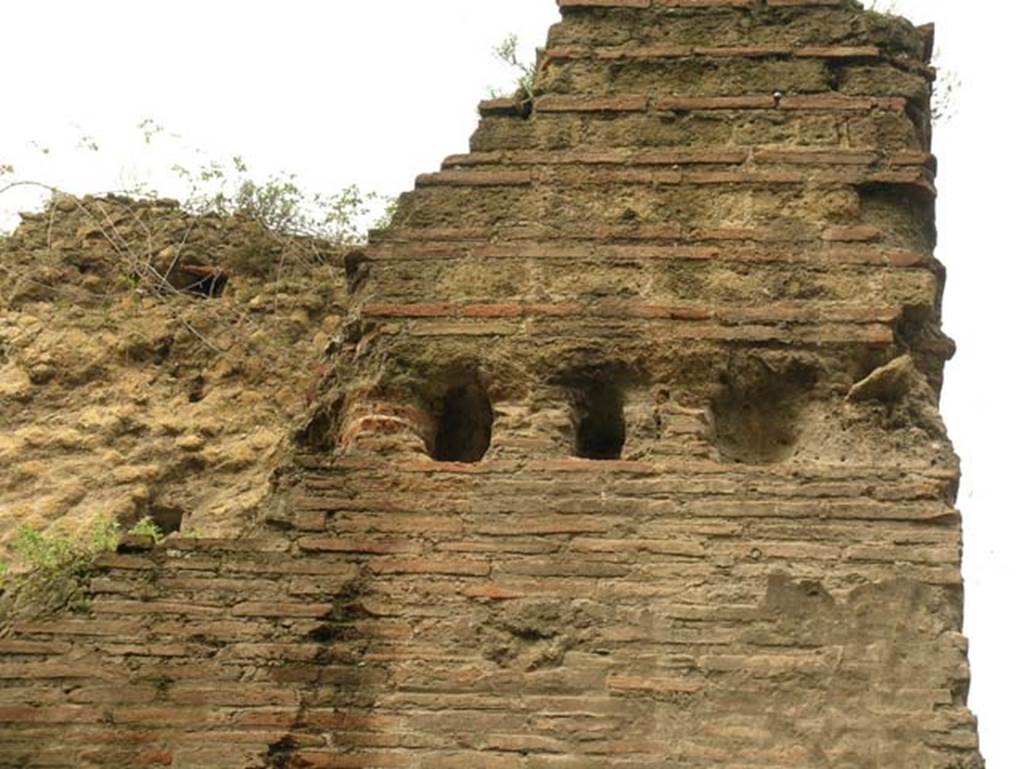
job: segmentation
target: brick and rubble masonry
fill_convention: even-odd
[[[317,428],[328,438],[279,470],[279,493],[256,538],[173,537],[153,550],[133,541],[105,559],[90,585],[91,613],[19,620],[0,642],[0,766],[233,768],[298,767],[446,769],[861,769],[980,769],[982,762],[968,696],[967,644],[963,636],[957,462],[937,410],[943,365],[954,349],[939,327],[943,271],[934,258],[934,160],[929,153],[930,31],[840,0],[562,0],[563,21],[552,30],[531,95],[486,102],[468,154],[452,157],[402,198],[394,224],[346,261],[352,311],[320,395],[334,404]],[[452,387],[489,403],[490,445],[479,463],[435,460]],[[620,401],[625,437],[619,460],[574,457],[587,391],[609,387]]]

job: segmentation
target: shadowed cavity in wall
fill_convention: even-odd
[[[602,378],[585,382],[571,390],[575,439],[575,453],[577,457],[595,460],[612,460],[621,458],[626,436],[622,389],[612,380]]]
[[[493,423],[493,410],[487,390],[476,375],[465,375],[453,379],[435,405],[436,427],[431,454],[434,460],[472,463],[481,461],[490,447]]]
[[[757,360],[733,367],[724,375],[721,387],[712,404],[715,443],[724,459],[749,464],[771,464],[785,461],[795,453],[799,436],[801,416],[810,391],[816,383],[816,371],[802,364],[793,364],[777,369]]]
[[[182,531],[187,521],[185,512],[182,508],[171,505],[156,504],[149,507],[142,513],[122,516],[118,516],[117,522],[123,530],[133,534],[136,526],[145,521],[158,532],[160,536],[165,536]],[[135,545],[130,545],[127,549],[133,549]]]
[[[155,506],[149,511],[148,515],[163,535],[167,535],[181,531],[183,522],[185,516],[184,511],[180,508],[172,506]]]
[[[307,418],[304,426],[295,433],[294,438],[296,444],[303,449],[320,453],[329,453],[335,450],[339,437],[340,427],[344,412],[346,402],[343,394],[329,393],[320,398]]]
[[[370,273],[370,268],[367,256],[361,251],[353,251],[345,255],[344,262],[347,289],[350,295],[354,295],[361,288],[368,278]]]
[[[229,277],[221,268],[207,266],[193,265],[183,265],[176,268],[181,277],[176,281],[171,281],[178,284],[179,289],[193,295],[205,298],[220,298],[228,285]]]

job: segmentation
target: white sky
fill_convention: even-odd
[[[558,19],[554,0],[394,0],[387,2],[289,0],[141,2],[137,0],[52,0],[0,3],[0,84],[4,112],[0,117],[0,164],[13,163],[21,175],[82,192],[117,188],[134,179],[176,193],[165,169],[193,145],[225,158],[239,153],[260,171],[292,170],[312,189],[330,192],[349,182],[392,195],[409,188],[416,174],[436,169],[443,156],[464,151],[476,121],[475,105],[492,86],[506,87],[512,79],[489,51],[510,32],[518,32],[526,50],[543,43],[547,27]],[[1023,304],[1021,246],[1012,236],[1021,214],[1018,182],[1024,175],[1021,158],[1018,65],[1010,56],[1020,48],[1024,6],[1010,0],[895,0],[897,9],[918,23],[937,22],[941,64],[955,71],[962,81],[956,118],[938,128],[935,150],[940,158],[940,257],[950,270],[945,311],[946,328],[961,348],[949,367],[943,409],[966,470],[960,500],[966,528],[967,630],[972,642],[973,684],[971,704],[981,719],[982,747],[992,769],[1020,769],[1024,670],[1020,648],[1024,553],[1019,553],[1024,516],[1016,485],[1024,424],[1019,407],[1019,305]],[[135,126],[150,117],[184,139],[145,147]],[[9,213],[29,199],[0,198],[0,227],[11,224]],[[99,153],[74,147],[84,133],[98,139]],[[44,156],[32,142],[52,150]]]

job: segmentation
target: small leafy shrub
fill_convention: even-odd
[[[122,170],[124,186],[110,194],[137,199],[177,198],[188,213],[247,217],[259,222],[272,232],[283,237],[313,238],[336,247],[365,242],[368,227],[379,229],[387,225],[394,208],[393,197],[349,185],[329,193],[312,192],[293,172],[255,173],[241,156],[223,157],[189,145],[178,135],[151,119],[146,119],[137,126],[143,140],[139,152],[158,151],[164,155],[153,167],[154,181],[133,181],[131,173]],[[14,167],[0,159],[0,196],[9,191],[32,192],[41,196],[66,197],[72,194],[55,185],[17,173]],[[69,151],[80,156],[85,153],[106,164],[108,143],[83,134]],[[40,155],[50,156],[51,148],[32,142]],[[0,225],[13,210],[0,208]]]
[[[144,537],[151,540],[155,544],[160,542],[163,538],[164,534],[154,520],[151,517],[147,516],[138,521],[134,525],[127,533],[132,536]]]
[[[365,237],[361,223],[369,213],[372,205],[381,202],[388,211],[391,207],[390,199],[373,192],[366,192],[352,184],[333,194],[311,193],[304,189],[295,174],[280,172],[260,182],[250,175],[249,168],[243,157],[234,156],[229,163],[212,160],[195,169],[176,164],[172,170],[188,186],[188,194],[183,202],[184,208],[196,214],[239,215],[258,221],[271,231],[284,235],[316,238],[333,244],[344,245],[362,242]]]
[[[534,99],[534,82],[537,72],[536,63],[528,64],[521,59],[519,54],[520,42],[518,36],[514,34],[510,34],[493,49],[493,53],[496,58],[506,64],[514,70],[516,74],[517,93],[525,95],[527,99]],[[491,88],[491,97],[497,97],[505,95],[497,89]]]
[[[100,521],[93,526],[84,538],[74,538],[61,534],[45,534],[25,524],[18,529],[13,548],[15,555],[24,561],[31,569],[39,571],[59,571],[78,568],[82,563],[90,566],[98,554],[116,549],[121,535],[121,528],[116,521],[107,519]]]
[[[0,621],[27,612],[46,613],[65,608],[81,610],[85,607],[81,591],[85,580],[94,569],[97,558],[102,554],[116,550],[122,535],[121,526],[115,520],[105,519],[98,522],[84,535],[70,536],[59,533],[53,534],[41,532],[28,525],[23,525],[17,530],[12,549],[15,564],[21,567],[16,573],[7,563],[0,570]]]

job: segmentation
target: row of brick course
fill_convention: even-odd
[[[682,112],[728,110],[836,111],[864,112],[878,110],[902,113],[907,109],[907,99],[899,97],[857,97],[837,95],[788,95],[778,96],[768,93],[763,95],[686,97],[668,96],[651,99],[645,96],[623,96],[599,98],[573,96],[545,95],[538,98],[532,108],[539,113],[561,113],[566,112],[599,113],[644,112],[651,110]],[[512,106],[507,98],[480,102],[479,109],[482,115],[508,114]]]
[[[885,184],[916,186],[929,193],[935,193],[929,173],[915,170],[896,170],[863,172],[840,169],[808,175],[807,171],[789,171],[778,169],[751,170],[689,171],[634,169],[621,170],[596,170],[592,169],[558,170],[552,181],[558,185],[598,185],[621,184],[663,185],[748,184],[797,185],[852,185]],[[417,186],[516,187],[548,182],[542,169],[536,171],[448,170],[421,175],[417,179]]]
[[[853,246],[835,246],[836,242],[876,241],[884,233],[867,225],[828,226],[813,234],[808,228],[797,231],[767,226],[755,227],[692,227],[675,224],[592,225],[584,231],[558,233],[558,237],[542,242],[543,230],[535,226],[509,227],[500,243],[490,242],[484,235],[484,229],[475,227],[395,228],[380,232],[374,242],[375,261],[393,258],[438,258],[537,259],[596,258],[610,262],[626,259],[773,262],[874,265],[879,266],[912,267],[932,261],[932,254],[875,245]]]
[[[750,262],[755,264],[858,265],[910,268],[929,264],[933,258],[930,253],[904,251],[869,245],[835,245],[877,240],[881,232],[861,226],[832,227],[822,232],[819,243],[809,240],[796,240],[797,247],[790,247],[782,233],[770,228],[723,228],[694,230],[680,227],[654,226],[634,230],[602,228],[592,233],[578,233],[578,238],[564,238],[554,243],[535,242],[536,232],[523,232],[501,244],[487,243],[475,229],[432,229],[424,240],[413,240],[413,232],[400,229],[391,230],[374,245],[375,261],[422,261],[432,259],[543,260],[596,259],[607,263],[645,261],[659,262],[692,261]],[[655,243],[642,244],[608,242],[617,240],[649,240]],[[588,235],[603,235],[605,239],[591,240]],[[673,243],[678,240],[690,241],[686,246]],[[771,244],[781,244],[775,248],[765,247]]]
[[[800,243],[819,239],[824,231],[836,232],[836,225],[872,227],[884,235],[883,243],[891,248],[929,251],[935,244],[930,220],[914,218],[914,213],[934,196],[929,171],[897,170],[861,175],[852,170],[834,172],[808,167],[803,172],[785,171],[785,183],[770,183],[771,172],[661,172],[645,175],[641,169],[598,170],[562,175],[557,171],[519,175],[514,186],[499,184],[491,171],[443,171],[436,177],[426,177],[385,239],[431,240],[485,238],[492,242],[547,239],[549,246],[562,241],[643,240],[671,240],[683,246],[707,240],[759,240]],[[770,213],[784,194],[787,216],[774,218]],[[561,217],[541,226],[537,218],[557,210]],[[454,203],[460,206],[458,218],[449,209]],[[690,175],[704,183],[683,182]],[[878,203],[892,201],[883,210]]]
[[[837,138],[841,136],[847,147],[869,151],[927,151],[928,140],[919,120],[907,113],[879,110],[866,111],[794,110],[763,109],[742,111],[722,110],[651,112],[640,110],[629,112],[542,112],[542,119],[522,119],[517,102],[513,101],[511,111],[486,112],[470,144],[477,151],[520,149],[535,150],[561,150],[571,146],[581,149],[603,150],[623,148],[681,149],[731,145],[741,149],[754,145],[782,148],[837,148]]]
[[[907,151],[889,153],[872,151],[811,148],[782,149],[755,147],[724,147],[718,148],[684,150],[662,149],[635,150],[623,148],[601,151],[494,151],[450,156],[442,163],[445,169],[482,165],[617,165],[624,164],[632,166],[739,165],[750,163],[773,163],[806,165],[905,166],[931,167],[936,160],[930,153]]]
[[[646,101],[660,118],[665,111],[729,110],[821,111],[831,104],[846,112],[876,108],[897,111],[904,107],[923,108],[927,103],[934,73],[921,67],[908,69],[894,64],[872,66],[861,59],[834,60],[803,58],[646,58],[625,75],[622,71],[629,66],[621,59],[562,58],[549,61],[537,86],[531,108],[549,100],[565,111],[565,101],[584,91],[588,100],[622,100],[622,107],[597,108],[580,99],[579,111],[599,109],[636,111],[631,100]],[[738,111],[735,118],[747,117]],[[845,61],[841,67],[834,61]]]
[[[879,324],[854,324],[825,323],[792,328],[769,325],[730,326],[726,325],[672,325],[661,328],[647,327],[647,332],[663,343],[697,340],[710,340],[724,342],[770,343],[775,342],[791,345],[859,345],[889,347],[895,342],[895,334],[890,326]],[[400,326],[386,326],[379,330],[386,335],[409,335],[426,338],[465,337],[499,337],[556,338],[564,336],[564,327],[523,326],[517,323],[493,321],[468,324],[454,321],[419,321]],[[580,333],[590,335],[601,335],[610,339],[628,340],[636,337],[639,330],[635,325],[601,323],[582,327]]]
[[[874,59],[883,56],[879,46],[819,46],[815,47],[783,46],[750,46],[700,47],[664,45],[653,46],[598,47],[594,48],[578,47],[553,48],[545,49],[541,65],[543,68],[545,60],[574,59],[627,59],[712,57],[750,57],[755,58],[792,56],[800,58],[849,59]]]
[[[642,9],[656,7],[667,8],[712,9],[731,8],[754,9],[765,3],[768,7],[843,7],[848,5],[847,0],[559,0],[559,6],[564,9],[583,8],[601,8],[612,7]]]
[[[916,28],[905,20],[883,14],[864,14],[858,6],[847,2],[825,3],[799,3],[789,6],[743,0],[704,9],[698,5],[672,5],[652,2],[639,9],[620,6],[613,2],[603,6],[577,7],[564,16],[563,24],[552,28],[548,48],[609,46],[616,47],[632,46],[643,47],[658,46],[716,48],[727,46],[746,48],[876,47],[902,62],[928,63],[933,45],[934,29],[931,25]]]
[[[809,303],[786,303],[770,306],[738,308],[632,304],[617,302],[605,302],[588,307],[578,303],[560,304],[486,304],[457,305],[445,304],[368,304],[363,307],[364,316],[371,318],[445,318],[458,317],[467,319],[512,318],[539,316],[562,318],[595,317],[685,321],[717,320],[723,323],[742,323],[775,322],[785,323],[844,322],[891,323],[900,317],[900,307],[877,307],[829,302]]]

